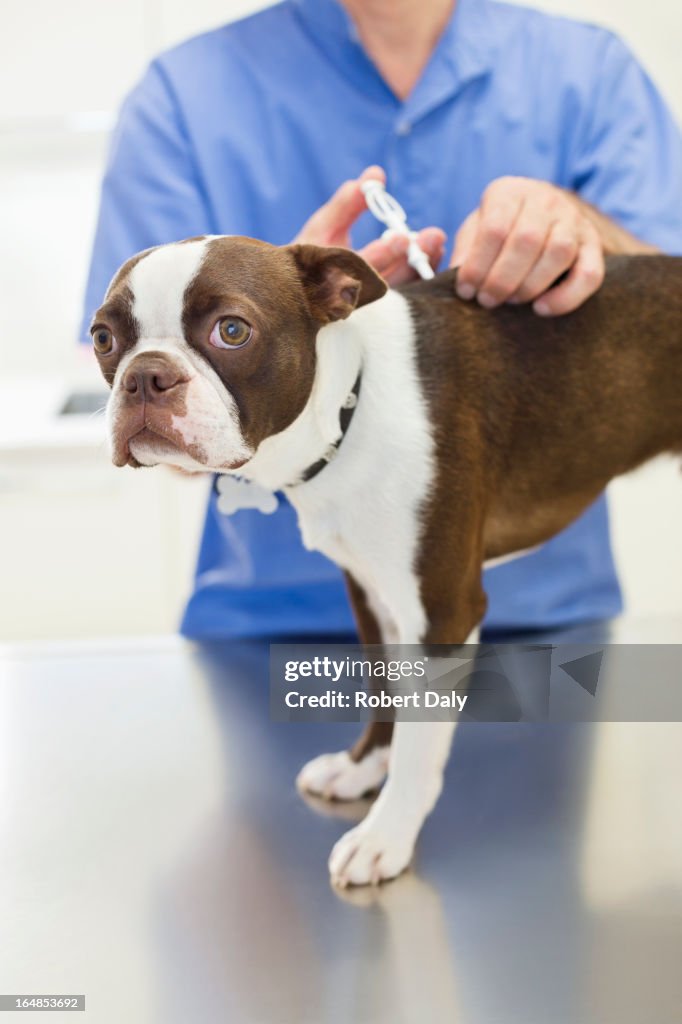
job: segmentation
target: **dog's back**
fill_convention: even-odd
[[[662,256],[609,257],[603,287],[576,312],[557,318],[540,318],[528,307],[504,307],[490,311],[458,299],[454,291],[455,271],[448,271],[432,281],[408,286],[402,290],[412,305],[417,333],[417,358],[420,377],[437,427],[442,459],[447,463],[465,460],[467,473],[471,470],[470,452],[483,461],[484,486],[491,496],[491,519],[506,523],[515,545],[519,543],[519,530],[510,523],[526,521],[531,510],[541,526],[521,546],[547,539],[598,495],[611,478],[664,451],[682,451],[682,258]],[[498,536],[492,547],[497,555],[508,544]]]

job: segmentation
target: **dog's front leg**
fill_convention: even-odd
[[[442,789],[443,775],[449,754],[455,727],[455,722],[418,722],[400,721],[395,724],[390,752],[387,781],[365,819],[357,826],[343,835],[333,848],[329,862],[332,881],[339,886],[373,884],[396,877],[407,867],[412,857],[416,841],[424,821],[435,805]],[[467,642],[478,642],[478,628],[467,637]]]
[[[337,842],[331,853],[329,864],[332,881],[341,886],[374,883],[395,877],[403,871],[411,859],[415,843],[423,822],[434,806],[441,790],[443,773],[449,752],[454,728],[453,722],[397,722],[390,750],[388,779],[366,818]]]

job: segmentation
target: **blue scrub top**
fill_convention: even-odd
[[[675,124],[650,79],[617,37],[602,29],[489,0],[461,0],[417,86],[404,103],[393,94],[361,47],[352,23],[336,0],[290,0],[241,21],[191,39],[155,60],[123,106],[110,151],[86,297],[84,330],[118,264],[139,249],[203,233],[236,233],[285,244],[341,183],[374,162],[386,168],[390,190],[401,200],[412,226],[440,225],[451,239],[490,181],[506,174],[544,179],[576,191],[641,238],[672,252],[682,252],[682,146]],[[208,508],[193,592],[182,621],[182,632],[195,637],[351,631],[352,619],[340,571],[322,555],[303,550],[293,509],[284,501],[272,517],[245,510],[229,518],[218,514],[213,496]],[[535,554],[487,572],[485,582],[490,604],[485,625],[496,628],[545,627],[611,616],[620,610],[621,599],[609,542],[606,501],[602,498],[570,527]],[[355,247],[378,236],[381,227],[366,214],[352,233]]]

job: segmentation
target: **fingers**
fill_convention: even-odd
[[[538,259],[508,301],[515,303],[525,303],[535,299],[552,286],[559,277],[572,267],[577,258],[580,244],[577,230],[568,230],[566,225],[557,223],[551,228],[544,247]]]
[[[521,207],[510,232],[491,268],[478,288],[477,301],[486,308],[492,308],[508,300],[523,284],[533,268],[544,252],[551,226],[544,210],[525,202]],[[571,260],[563,269],[570,265]]]
[[[379,239],[360,250],[360,255],[392,286],[400,285],[416,278],[416,273],[407,262],[408,238],[397,235],[389,239]],[[429,262],[435,271],[443,258],[446,236],[440,228],[430,227],[419,232],[417,238],[419,244],[429,257]]]
[[[418,232],[417,237],[417,241],[421,248],[427,253],[432,269],[437,270],[443,259],[447,237],[445,232],[441,229],[436,227],[428,227]]]
[[[344,183],[325,204],[312,215],[296,237],[295,242],[327,246],[339,246],[350,247],[350,228],[367,207],[361,185],[368,180],[378,180],[385,182],[385,172],[380,166],[372,165],[364,170],[358,178]],[[407,263],[408,239],[398,236],[390,239],[378,239],[359,252],[391,285],[397,285],[413,279],[417,274]],[[442,260],[446,237],[442,230],[433,227],[422,230],[418,235],[419,244],[428,255],[431,266],[436,269]]]
[[[340,245],[348,247],[350,243],[349,232],[353,224],[366,209],[366,203],[360,184],[369,179],[385,180],[385,173],[382,168],[373,165],[365,169],[358,179],[348,180],[341,185],[327,202],[312,215],[296,237],[295,242],[328,246]]]
[[[359,254],[380,274],[388,281],[388,274],[398,265],[406,262],[408,240],[400,235],[389,239],[378,239],[359,250]]]
[[[483,194],[480,208],[468,216],[457,235],[451,263],[458,268],[456,289],[460,297],[466,299],[476,298],[482,307],[493,308],[505,302],[518,303],[535,301],[534,310],[541,315],[555,315],[575,309],[600,286],[604,275],[603,243],[597,229],[584,214],[575,198],[552,184],[529,179],[506,177],[493,181]]]
[[[600,238],[595,228],[588,224],[583,231],[576,259],[565,279],[559,284],[545,292],[533,304],[534,311],[540,316],[558,316],[575,310],[599,289],[604,279],[605,267],[603,250]]]
[[[385,186],[386,180],[386,174],[383,168],[378,165],[369,165],[361,174],[358,180],[361,184],[368,180],[380,180]]]
[[[351,226],[365,209],[365,202],[358,181],[346,181],[337,190],[332,197],[309,218],[295,239],[296,242],[325,246],[346,245],[348,241],[348,233]]]
[[[477,220],[475,234],[459,266],[457,278],[457,291],[461,298],[470,299],[476,295],[489,274],[505,243],[509,237],[522,205],[522,200],[515,192],[497,194],[488,189],[484,195]]]
[[[445,234],[440,228],[430,227],[417,233],[418,243],[427,256],[433,271],[437,270],[443,258],[446,238]],[[395,287],[417,278],[417,272],[407,263],[407,245],[406,243],[403,257],[383,275],[390,285]]]

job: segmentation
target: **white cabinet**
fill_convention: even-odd
[[[49,401],[49,393],[59,396],[53,385],[15,382],[15,406],[28,414],[24,424],[8,409],[7,384],[0,389],[4,410],[0,423],[0,642],[173,632],[177,627],[190,586],[210,478],[190,477],[162,468],[151,470],[114,469],[105,448],[103,423],[83,417],[54,417],[55,408],[62,401]]]
[[[116,470],[96,451],[53,453],[35,451],[22,457],[20,464],[6,457],[0,459],[0,552],[0,641],[165,633],[176,629],[190,585],[207,485],[205,480],[175,476],[169,470],[146,471]]]

